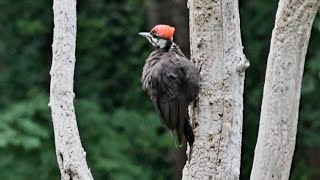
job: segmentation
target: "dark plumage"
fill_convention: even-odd
[[[151,53],[148,59],[147,59],[143,68],[142,79],[141,78],[143,89],[147,91],[156,109],[160,116],[161,121],[172,131],[176,132],[179,143],[181,146],[184,135],[191,148],[194,141],[194,135],[190,124],[188,110],[188,106],[196,97],[199,91],[199,74],[197,69],[191,61],[187,59],[176,44],[171,39],[165,39],[166,41],[164,46],[160,47],[155,43],[158,48]]]

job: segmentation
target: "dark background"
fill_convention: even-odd
[[[189,57],[188,20],[188,11],[185,0],[164,0],[160,1],[144,0],[78,0],[78,27],[76,57],[75,88],[76,98],[75,103],[78,123],[83,145],[88,154],[87,160],[95,179],[128,180],[157,180],[178,179],[183,165],[184,155],[181,149],[177,149],[168,132],[161,124],[153,109],[152,105],[146,94],[141,89],[140,78],[143,64],[152,48],[145,39],[136,35],[140,31],[147,31],[156,24],[165,23],[176,27],[175,40]],[[0,172],[0,179],[11,180],[40,179],[38,180],[60,179],[60,173],[56,162],[52,122],[48,106],[50,70],[52,53],[51,49],[53,28],[52,1],[38,0],[26,0],[20,1],[0,0]],[[251,67],[247,70],[245,84],[245,100],[241,179],[249,179],[257,133],[267,57],[278,0],[240,0],[241,28],[245,54],[251,63]],[[307,55],[303,81],[296,149],[291,174],[291,180],[320,179],[320,103],[320,18],[316,17]]]

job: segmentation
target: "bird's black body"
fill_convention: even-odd
[[[188,106],[196,97],[199,91],[199,74],[197,69],[193,63],[185,57],[177,45],[172,42],[172,44],[169,43],[165,48],[156,49],[151,53],[144,66],[141,80],[143,85],[143,89],[147,91],[154,105],[160,116],[161,121],[172,131],[176,131],[176,132],[180,146],[182,143],[183,135],[184,135],[191,148],[194,141],[194,135],[189,121]]]

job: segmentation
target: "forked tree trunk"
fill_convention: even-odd
[[[233,0],[189,0],[188,4],[190,16],[191,59],[201,70],[200,74],[201,80],[199,98],[195,104],[190,109],[190,114],[195,135],[195,141],[191,161],[185,165],[183,173],[183,180],[202,180],[239,179],[240,171],[241,144],[243,112],[243,97],[244,79],[245,71],[249,64],[243,53],[240,31],[240,23],[238,6],[238,2]]]
[[[261,112],[259,132],[251,175],[251,180],[287,180],[289,177],[292,159],[294,153],[298,119],[301,84],[306,54],[312,25],[320,3],[320,0],[280,0],[276,17],[275,26],[272,35],[270,51],[268,59]]]
[[[93,178],[86,162],[86,153],[82,147],[77,126],[73,101],[75,96],[73,90],[73,80],[75,64],[76,30],[76,0],[54,0],[53,8],[54,16],[54,34],[52,48],[53,57],[52,62],[52,66],[50,72],[51,77],[50,92],[50,101],[49,106],[51,107],[54,130],[56,151],[57,159],[61,174],[61,179],[66,180],[92,180]]]

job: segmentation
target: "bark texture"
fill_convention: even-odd
[[[223,179],[228,180],[239,179],[240,171],[241,144],[243,112],[243,97],[244,79],[245,71],[249,64],[243,53],[240,30],[240,23],[238,5],[238,1],[230,0],[189,0],[188,5],[190,12],[190,30],[191,52],[191,59],[201,70],[200,74],[201,78],[199,98],[190,109],[190,115],[194,129],[195,140],[191,162],[185,165],[183,172],[183,180],[218,180]]]
[[[50,72],[51,77],[50,92],[50,101],[49,106],[51,107],[54,130],[56,151],[57,159],[61,174],[61,179],[66,180],[91,180],[93,178],[86,162],[86,153],[82,147],[77,126],[73,101],[75,96],[73,90],[73,80],[75,64],[76,30],[76,0],[54,0],[53,4],[54,20],[54,34],[52,48],[53,55],[52,66]]]
[[[289,177],[292,159],[294,153],[296,137],[300,96],[301,84],[305,60],[311,29],[320,1],[318,0],[279,0],[278,9],[276,16],[275,26],[272,34],[271,45],[268,59],[261,112],[259,132],[251,175],[251,180],[287,180]]]

